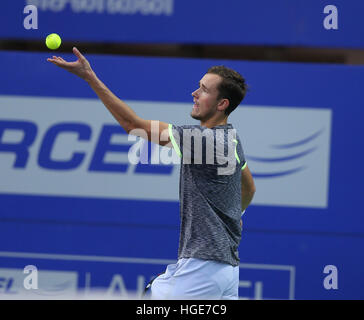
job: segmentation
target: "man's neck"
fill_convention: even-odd
[[[226,125],[227,123],[228,118],[227,117],[221,120],[210,119],[206,121],[202,121],[201,120],[200,125],[204,127],[211,128],[221,125]]]

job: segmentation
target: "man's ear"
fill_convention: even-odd
[[[221,99],[218,104],[217,108],[219,111],[223,111],[227,109],[228,108],[230,103],[229,100],[224,98],[225,99]]]

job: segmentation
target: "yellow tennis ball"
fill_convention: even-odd
[[[46,45],[49,49],[54,50],[58,49],[60,47],[61,43],[61,39],[59,35],[55,33],[51,33],[53,34],[49,34],[46,38]]]

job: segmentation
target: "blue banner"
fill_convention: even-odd
[[[0,13],[0,38],[6,39],[44,40],[49,33],[58,33],[64,41],[76,41],[126,43],[163,43],[216,44],[328,47],[364,48],[362,17],[364,10],[364,3],[356,0],[336,0],[332,5],[329,1],[306,0],[278,0],[274,1],[264,0],[249,1],[223,0],[197,1],[183,0],[60,0],[6,1]],[[25,7],[30,5],[35,7]]]
[[[195,123],[188,115],[192,107],[192,93],[209,66],[223,64],[238,70],[246,79],[250,89],[243,104],[229,116],[242,140],[249,166],[255,178],[257,193],[244,218],[244,227],[240,250],[240,297],[254,299],[362,299],[364,232],[362,208],[363,189],[362,148],[362,83],[364,68],[359,66],[248,62],[217,60],[141,58],[89,55],[84,52],[97,74],[116,95],[128,102],[141,117],[178,124]],[[28,265],[36,266],[47,280],[43,293],[50,296],[61,283],[68,283],[67,290],[100,288],[117,294],[125,290],[138,293],[150,278],[164,270],[165,265],[177,259],[179,231],[178,178],[179,170],[177,164],[130,164],[126,155],[133,143],[115,121],[85,82],[47,62],[47,53],[0,52],[0,65],[5,80],[0,89],[0,293],[20,292],[24,277],[23,268]],[[154,145],[145,144],[149,160],[159,152]],[[337,288],[330,287],[324,280],[337,274]],[[64,59],[76,59],[67,54]]]

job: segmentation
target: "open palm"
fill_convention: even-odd
[[[73,53],[75,54],[78,59],[77,61],[69,62],[65,61],[63,58],[54,56],[52,58],[48,58],[47,61],[51,62],[56,65],[80,77],[85,80],[92,75],[93,72],[89,63],[85,57],[80,53],[78,49],[74,47],[73,49]]]

